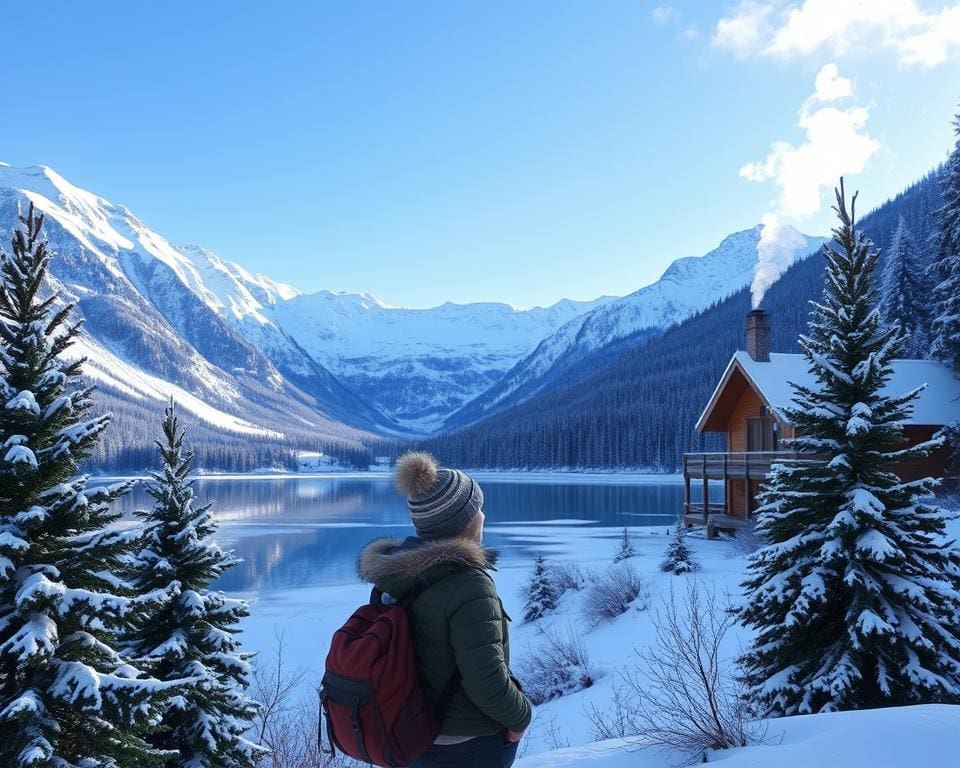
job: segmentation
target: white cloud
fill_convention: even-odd
[[[677,39],[687,42],[701,39],[702,35],[701,31],[694,25],[686,23],[680,11],[674,7],[669,5],[661,5],[654,8],[651,12],[650,16],[656,25],[662,27],[668,27],[675,30],[682,29],[676,34]]]
[[[744,165],[739,171],[742,177],[755,182],[773,181],[778,188],[777,211],[784,216],[793,219],[809,218],[820,210],[823,190],[831,188],[841,175],[861,172],[880,146],[880,142],[865,132],[869,112],[866,108],[854,105],[844,108],[823,104],[852,96],[852,82],[839,76],[836,65],[828,64],[817,74],[815,93],[805,101],[799,113],[798,126],[805,132],[805,141],[797,147],[785,141],[775,141],[765,159]]]
[[[732,51],[736,56],[745,57],[751,55],[762,49],[773,32],[771,18],[774,13],[773,3],[763,3],[752,0],[743,0],[731,16],[719,19],[713,41],[716,46]]]
[[[841,76],[836,65],[829,63],[817,73],[814,93],[804,101],[799,113],[798,126],[805,134],[805,141],[797,146],[785,141],[775,141],[766,157],[760,161],[746,164],[740,170],[740,176],[754,182],[772,181],[778,190],[772,211],[763,218],[753,290],[755,305],[759,304],[764,292],[792,261],[792,257],[800,244],[794,229],[784,222],[807,219],[819,212],[823,203],[823,193],[835,185],[841,176],[862,172],[870,159],[880,149],[880,143],[865,131],[869,113],[865,107],[854,105],[843,108],[833,103],[853,98],[853,82]]]
[[[662,5],[654,8],[651,14],[652,19],[658,24],[665,24],[675,19],[678,15],[674,7],[667,5]]]
[[[836,64],[830,63],[821,68],[815,80],[815,92],[812,98],[820,102],[827,102],[839,100],[852,96],[852,80],[840,76]]]
[[[740,57],[787,57],[808,55],[826,49],[837,57],[851,50],[885,48],[893,51],[901,64],[934,67],[960,54],[960,2],[935,9],[924,9],[914,0],[805,0],[798,2],[743,0],[729,15],[718,20],[713,39],[713,44]]]

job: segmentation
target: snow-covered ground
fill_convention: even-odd
[[[334,585],[246,596],[253,600],[252,615],[244,627],[244,646],[270,657],[282,634],[287,665],[307,671],[305,685],[319,683],[329,638],[354,608],[367,600],[368,588],[351,578],[352,574],[342,574],[342,581]],[[651,611],[632,610],[621,618],[584,633],[596,681],[593,687],[540,706],[523,745],[522,754],[537,754],[557,747],[552,731],[562,722],[563,745],[583,745],[595,740],[584,711],[592,704],[602,708],[609,700],[619,669],[634,659],[634,648],[649,642],[653,628]],[[490,526],[490,531],[536,548],[552,563],[575,562],[585,571],[598,571],[611,565],[622,532],[618,529],[571,525],[567,520]],[[582,593],[567,593],[555,613],[534,624],[522,624],[523,602],[522,585],[528,576],[528,562],[507,558],[494,575],[508,614],[514,619],[511,629],[511,652],[515,664],[537,644],[539,628],[554,625],[561,630],[583,627],[578,608]],[[671,585],[681,587],[685,578],[661,573],[658,567],[668,540],[669,527],[639,527],[630,529],[638,557],[629,560],[647,580],[654,608],[659,594],[668,593]],[[736,592],[744,564],[730,543],[687,537],[704,567],[694,576],[722,590]],[[737,638],[731,638],[730,654],[737,651]],[[244,534],[227,528],[223,532],[232,537]],[[397,536],[406,535],[405,529],[397,529]]]
[[[938,705],[917,706],[791,717],[769,722],[765,744],[713,753],[708,760],[726,768],[905,768],[946,768],[957,764],[960,747],[960,706]],[[560,750],[519,760],[516,768],[669,768],[676,765],[675,757],[657,750],[641,748],[620,739]]]
[[[737,603],[747,557],[733,542],[686,537],[702,568],[691,576],[672,576],[658,569],[671,530],[666,527],[639,527],[630,529],[637,556],[629,561],[647,582],[649,597],[615,620],[590,629],[580,616],[583,592],[567,592],[555,612],[533,624],[520,623],[524,599],[521,591],[531,564],[509,557],[494,575],[507,611],[514,619],[511,630],[512,660],[515,666],[537,646],[542,627],[580,634],[588,652],[594,683],[591,687],[539,706],[520,750],[522,767],[591,765],[597,768],[667,768],[678,763],[677,756],[618,742],[599,743],[587,713],[592,708],[607,709],[621,669],[637,662],[636,649],[652,644],[655,612],[672,587],[679,595],[690,578],[714,589],[722,601]],[[960,747],[960,707],[930,707],[793,718],[771,722],[762,745],[713,755],[712,759],[733,767],[810,765],[880,768],[909,765],[939,767],[953,765]],[[365,601],[369,591],[346,572],[332,585],[249,596],[253,614],[244,627],[244,645],[269,658],[283,635],[287,667],[306,670],[305,686],[319,683],[329,638],[355,607]],[[491,530],[541,552],[552,563],[575,562],[587,573],[609,567],[619,542],[620,530],[555,521],[491,526]],[[721,652],[731,661],[750,637],[745,630],[731,631]],[[891,746],[892,741],[909,739],[913,746]],[[955,522],[952,533],[960,533]]]

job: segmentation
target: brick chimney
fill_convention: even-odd
[[[748,313],[746,320],[746,349],[749,355],[757,362],[770,362],[770,328],[769,315],[765,310],[755,309]]]

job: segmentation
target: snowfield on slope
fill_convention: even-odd
[[[83,369],[84,375],[98,384],[108,386],[137,400],[145,399],[155,401],[158,408],[173,398],[182,409],[228,432],[284,438],[283,433],[260,426],[216,408],[182,388],[160,378],[148,374],[131,365],[88,337],[81,336],[77,342],[64,353],[64,358],[70,360],[85,358]],[[216,381],[214,371],[205,371],[211,380]],[[219,384],[228,392],[229,382],[223,382]],[[201,357],[197,365],[207,367]]]

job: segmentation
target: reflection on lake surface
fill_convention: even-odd
[[[221,546],[233,548],[244,561],[226,574],[217,585],[227,591],[264,593],[310,586],[349,583],[355,581],[355,559],[360,548],[374,537],[388,535],[402,537],[412,532],[404,499],[395,491],[388,476],[323,477],[211,478],[197,480],[196,491],[199,502],[213,501],[215,514],[221,525],[217,538]],[[531,537],[536,525],[552,521],[552,526],[583,525],[615,528],[673,524],[682,503],[683,486],[676,482],[568,482],[519,482],[516,476],[491,478],[481,476],[487,522],[486,544],[502,550],[504,558],[530,558],[538,541]],[[150,505],[151,500],[141,485],[119,503],[126,515]]]

